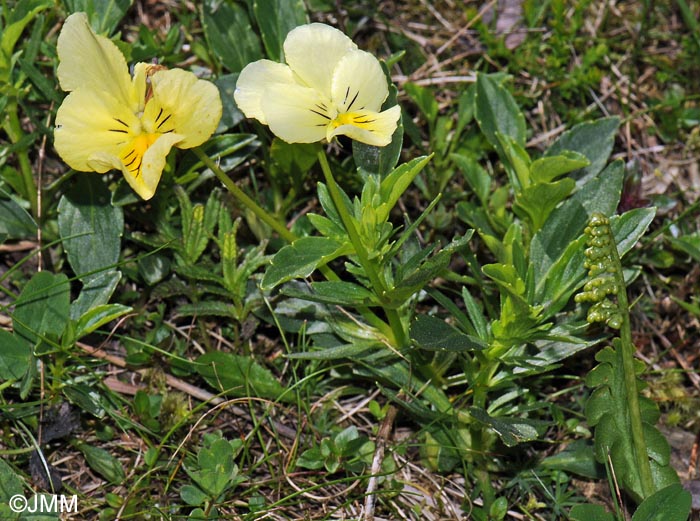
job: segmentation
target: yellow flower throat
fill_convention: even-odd
[[[361,128],[371,130],[372,126],[376,119],[371,119],[367,114],[351,112],[338,114],[335,119],[330,122],[330,125],[335,128],[345,125],[352,125]]]
[[[143,162],[143,157],[149,147],[163,134],[173,132],[175,127],[169,128],[168,122],[171,118],[173,114],[166,114],[161,107],[156,118],[152,121],[148,121],[140,118],[137,125],[130,125],[118,118],[113,119],[118,123],[117,128],[110,129],[111,132],[125,133],[130,139],[120,143],[124,145],[120,151],[119,156],[125,168],[129,171],[137,178],[140,176]]]

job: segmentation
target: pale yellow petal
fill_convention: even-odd
[[[330,26],[318,22],[297,27],[288,33],[283,46],[286,60],[292,70],[306,85],[319,91],[327,98],[331,98],[331,84],[334,71],[338,63],[345,54],[358,48],[350,38],[340,31]]]
[[[132,88],[134,91],[135,97],[138,101],[138,106],[135,112],[143,112],[145,105],[146,92],[148,87],[147,79],[147,73],[152,64],[140,62],[133,66]]]
[[[372,54],[359,50],[348,53],[342,57],[334,71],[332,83],[332,99],[339,112],[346,112],[362,110],[379,111],[388,95],[388,89],[387,80],[379,62]]]
[[[289,66],[268,60],[259,60],[249,64],[241,71],[237,81],[234,97],[236,104],[246,117],[256,119],[262,123],[268,124],[262,111],[261,102],[262,95],[266,87],[274,83],[287,84],[295,84],[294,76]]]
[[[362,111],[340,114],[328,128],[327,138],[329,142],[334,136],[345,135],[354,140],[373,146],[386,146],[391,142],[392,136],[397,127],[397,123],[401,113],[400,106],[396,105],[380,113],[369,111]]]
[[[132,188],[142,199],[147,200],[153,197],[165,166],[166,158],[173,145],[184,138],[182,136],[172,133],[159,135],[147,148],[140,158],[137,157],[135,162],[128,166],[122,162],[121,168],[125,178],[128,183]],[[144,135],[137,138],[140,142],[136,146],[144,145],[143,140],[148,137]]]
[[[115,44],[105,37],[96,35],[90,26],[85,13],[74,13],[67,18],[59,35],[57,45],[59,61],[57,74],[62,90],[69,91],[84,88],[109,92],[112,96],[134,111],[138,102],[124,57]]]
[[[90,155],[87,162],[90,170],[100,173],[104,173],[111,170],[121,170],[123,166],[121,159],[117,156],[111,153],[102,151],[97,151]]]
[[[283,140],[289,143],[310,143],[323,140],[326,136],[326,128],[335,116],[336,112],[330,105],[329,101],[321,96],[316,90],[298,85],[273,84],[266,88],[262,96],[261,107],[271,131]]]
[[[211,136],[218,126],[222,113],[222,105],[218,88],[211,82],[197,78],[193,73],[179,69],[158,71],[150,78],[154,96],[146,104],[143,121],[146,132],[155,132],[160,133],[175,132],[183,137],[176,145],[180,148],[191,148],[203,143]]]
[[[123,145],[131,139],[131,132],[139,130],[140,124],[135,115],[122,105],[120,101],[104,91],[93,91],[79,88],[66,97],[57,112],[54,136],[54,145],[61,158],[74,170],[105,172],[111,168],[90,163],[90,157],[99,152],[116,156]]]

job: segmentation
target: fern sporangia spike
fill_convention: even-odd
[[[602,214],[593,214],[585,231],[587,237],[586,266],[589,271],[589,279],[575,299],[579,303],[588,302],[592,303],[587,316],[588,323],[601,322],[619,331],[619,337],[612,340],[613,348],[607,347],[597,353],[596,360],[600,363],[589,374],[586,380],[587,385],[595,388],[586,405],[586,414],[589,424],[595,428],[595,443],[596,457],[602,464],[609,456],[624,489],[640,502],[664,486],[679,480],[669,463],[670,450],[666,441],[654,426],[659,416],[658,409],[652,401],[639,395],[644,383],[638,378],[641,362],[634,358],[636,349],[632,342],[627,293],[619,254],[609,219]]]
[[[587,302],[593,303],[587,316],[588,323],[603,322],[615,329],[620,329],[622,322],[622,317],[618,306],[610,298],[611,294],[617,296],[620,290],[616,275],[615,259],[617,255],[616,245],[609,227],[609,220],[601,214],[593,214],[584,232],[588,238],[588,247],[585,252],[586,259],[585,266],[589,271],[589,280],[584,287],[584,291],[575,296],[575,301],[580,303]]]

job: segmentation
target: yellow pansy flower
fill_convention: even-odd
[[[366,144],[377,146],[389,145],[401,113],[398,105],[379,112],[389,93],[386,78],[379,62],[373,55],[361,50],[341,31],[321,23],[313,23],[297,27],[288,33],[283,46],[287,64],[261,60],[248,64],[240,73],[234,95],[238,107],[245,115],[269,126],[274,134],[289,143],[309,143],[344,135]]]
[[[184,149],[200,145],[210,137],[218,125],[222,112],[222,105],[217,87],[208,81],[198,79],[193,73],[179,69],[167,70],[162,66],[144,63],[135,64],[132,78],[124,57],[115,44],[105,37],[96,35],[90,26],[85,13],[75,13],[67,18],[59,36],[57,46],[59,61],[57,76],[62,89],[70,92],[57,111],[54,146],[61,157],[74,170],[104,173],[112,169],[121,170],[126,180],[139,196],[147,200],[153,196],[165,165],[166,157],[172,146]]]

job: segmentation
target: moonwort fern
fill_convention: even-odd
[[[654,426],[659,417],[659,410],[655,403],[640,394],[646,384],[637,376],[645,369],[643,363],[634,358],[635,348],[632,342],[627,294],[618,250],[607,218],[600,214],[593,214],[585,231],[588,247],[585,252],[589,278],[582,292],[576,296],[576,302],[592,302],[588,315],[588,322],[602,322],[619,332],[619,336],[613,339],[613,346],[605,348],[595,355],[599,364],[587,375],[586,384],[595,389],[586,404],[586,416],[589,424],[595,428],[595,456],[600,463],[611,464],[620,485],[639,503],[662,488],[679,481],[677,475],[669,464],[670,448],[664,437]]]

